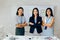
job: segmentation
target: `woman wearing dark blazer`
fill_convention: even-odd
[[[42,26],[42,17],[39,16],[39,12],[38,8],[34,8],[32,12],[32,15],[29,20],[30,32],[30,33],[34,33],[34,30],[36,27],[37,33],[41,33],[42,31],[41,24]]]

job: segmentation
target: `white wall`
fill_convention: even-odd
[[[14,25],[14,23],[13,25],[14,20],[12,20],[12,16],[14,15],[11,15],[12,10],[11,9],[15,7],[13,6],[20,6],[18,5],[23,6],[36,6],[34,5],[41,6],[52,6],[50,5],[55,6],[55,14],[54,12],[55,20],[55,24],[54,25],[55,29],[54,27],[55,31],[54,29],[55,35],[58,35],[56,36],[60,37],[60,30],[59,32],[60,28],[60,7],[59,3],[60,5],[60,0],[0,0],[0,25],[1,25],[5,26],[3,28],[7,27],[5,28],[7,29],[12,29],[10,30],[9,30],[11,33],[11,30],[13,31],[15,30],[12,30],[13,29]],[[16,13],[16,9],[15,12],[12,13]],[[12,24],[13,26],[11,26]],[[5,30],[7,31],[8,31],[8,30]]]

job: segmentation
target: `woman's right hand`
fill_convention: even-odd
[[[31,22],[28,24],[33,25],[35,24]]]

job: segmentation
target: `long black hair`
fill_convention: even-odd
[[[32,12],[32,17],[34,17],[34,10],[37,10],[38,14],[36,15],[39,16],[39,12],[38,8],[34,8]]]
[[[16,15],[19,15],[18,12],[19,9],[23,9],[21,10],[24,11],[23,7],[19,7],[17,10]],[[21,16],[24,16],[23,12]]]
[[[51,13],[50,16],[53,16],[53,12],[51,8],[47,8],[46,11],[46,15],[48,18],[47,11],[48,10],[50,10]]]

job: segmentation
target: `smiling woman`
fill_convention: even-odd
[[[39,12],[38,8],[34,8],[32,12],[32,15],[29,20],[30,32],[30,33],[34,33],[35,27],[37,29],[37,33],[40,34],[42,31],[41,24],[42,26],[42,17],[39,16]]]
[[[16,16],[17,14],[16,21],[17,21],[16,26],[16,35],[24,35],[25,33],[25,29],[23,28],[27,25],[26,22],[23,12],[25,10],[21,7],[20,6],[17,10]]]
[[[44,27],[43,34],[45,36],[54,36],[54,26],[53,28],[54,21],[53,12],[51,8],[47,8],[46,11],[46,16],[43,22]]]

